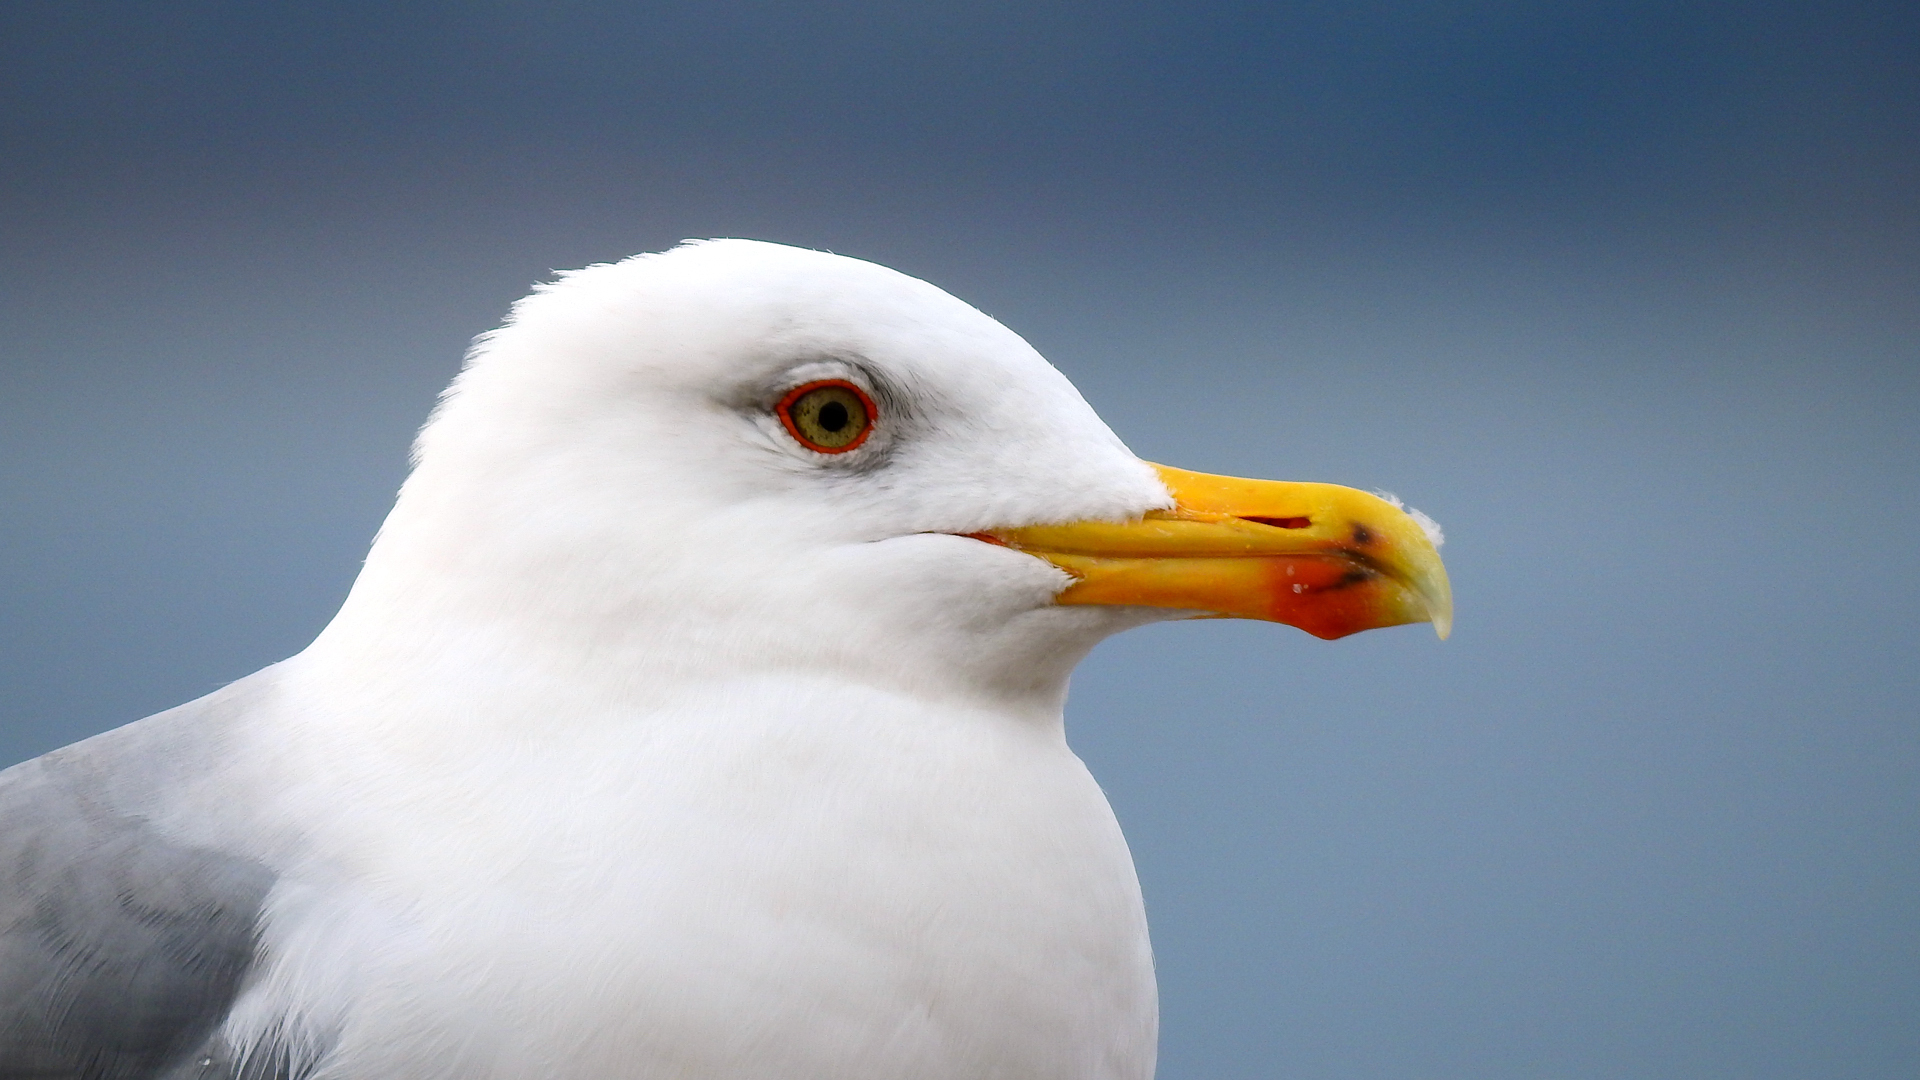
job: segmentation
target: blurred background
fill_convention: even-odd
[[[1195,469],[1392,489],[1446,525],[1459,628],[1444,645],[1416,626],[1326,644],[1281,626],[1218,622],[1155,626],[1105,644],[1077,674],[1069,730],[1114,801],[1141,867],[1163,979],[1163,1079],[1914,1078],[1920,1061],[1920,8],[1907,3],[1446,2],[1243,3],[757,2],[171,3],[17,0],[0,7],[0,763],[16,761],[196,696],[302,648],[339,604],[404,472],[407,442],[472,338],[548,272],[710,236],[747,236],[843,252],[929,279],[1003,320],[1055,361],[1142,456]]]

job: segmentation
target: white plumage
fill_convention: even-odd
[[[419,461],[340,615],[309,649],[277,669],[283,706],[251,725],[233,763],[267,784],[246,833],[290,838],[276,862],[314,896],[265,922],[272,973],[236,1017],[274,1024],[289,1003],[341,1077],[1146,1077],[1152,1070],[1156,1010],[1146,927],[1127,849],[1101,793],[1063,740],[1061,712],[1068,669],[1102,636],[1142,618],[1138,609],[1052,607],[1065,575],[1033,558],[957,535],[1015,522],[1135,516],[1170,499],[1065,381],[1012,332],[932,287],[867,263],[759,243],[727,240],[572,273],[518,305],[508,326],[483,340],[419,441]],[[890,422],[855,454],[825,458],[794,444],[767,410],[784,390],[812,379],[853,376],[873,386]]]
[[[1269,485],[1162,470],[1135,459],[1058,373],[1011,331],[930,285],[864,262],[769,244],[719,240],[566,274],[517,305],[505,327],[483,338],[418,439],[416,463],[342,611],[308,649],[213,696],[0,773],[0,1073],[52,1077],[278,1080],[1146,1080],[1155,1066],[1156,1000],[1146,922],[1128,850],[1102,793],[1064,741],[1062,711],[1069,670],[1103,636],[1190,607],[1292,621],[1323,635],[1447,615],[1445,577],[1418,525],[1376,498],[1322,485]],[[787,403],[810,386],[838,387],[830,444],[809,444]],[[844,443],[852,410],[872,407],[864,441]]]

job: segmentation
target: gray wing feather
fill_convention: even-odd
[[[221,1051],[217,1033],[255,957],[258,917],[276,875],[259,861],[171,840],[141,816],[105,802],[106,774],[154,768],[152,761],[130,760],[150,738],[82,745],[0,772],[0,1080],[143,1080],[240,1075],[242,1069]]]

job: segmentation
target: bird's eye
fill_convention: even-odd
[[[807,383],[788,392],[776,407],[776,412],[789,433],[804,446],[819,453],[836,454],[854,450],[871,434],[877,413],[871,399],[861,388],[850,382],[836,379]]]

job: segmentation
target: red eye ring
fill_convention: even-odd
[[[803,446],[818,453],[837,454],[852,451],[864,443],[873,431],[878,415],[873,399],[858,385],[843,379],[828,379],[805,383],[787,392],[775,407],[775,412],[790,435]]]

